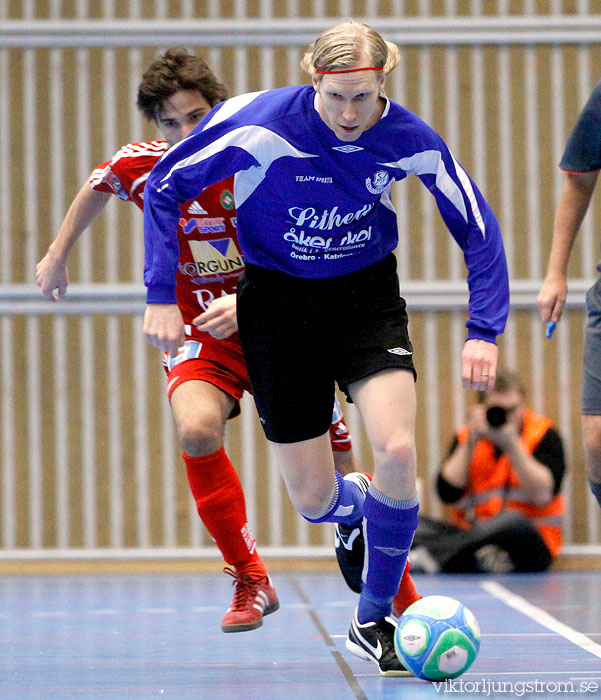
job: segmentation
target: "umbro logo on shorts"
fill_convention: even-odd
[[[402,356],[411,355],[413,354],[412,351],[409,351],[401,347],[395,347],[397,348],[388,349],[386,350],[390,353]]]

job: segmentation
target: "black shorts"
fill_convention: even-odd
[[[327,432],[332,418],[335,383],[348,395],[348,385],[386,368],[399,368],[411,371],[415,375],[405,302],[400,296],[395,257],[391,254],[376,265],[344,276],[324,279],[305,279],[247,264],[245,273],[238,285],[238,324],[249,376],[259,415],[266,437],[273,442],[288,443],[314,438]]]

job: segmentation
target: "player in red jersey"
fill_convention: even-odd
[[[233,202],[233,177],[204,190],[198,197],[182,205],[178,233],[180,253],[177,277],[177,299],[186,327],[186,340],[176,357],[164,355],[168,393],[190,485],[201,518],[230,567],[225,570],[235,578],[235,597],[222,622],[223,632],[245,631],[261,626],[263,616],[278,609],[277,596],[247,523],[244,496],[240,480],[223,447],[225,422],[238,414],[242,391],[250,389],[237,331],[235,286],[245,267],[236,236],[236,214]],[[68,287],[67,259],[72,247],[84,231],[104,209],[113,194],[142,208],[145,181],[154,165],[166,151],[187,136],[215,104],[227,98],[225,87],[219,83],[204,61],[182,49],[171,49],[152,63],[144,75],[138,93],[138,106],[147,118],[155,121],[166,140],[127,144],[111,160],[97,167],[74,199],[60,229],[46,255],[37,265],[36,280],[45,296],[54,301],[64,296]],[[337,470],[345,475],[358,470],[348,430],[337,405],[329,432]],[[418,597],[408,574],[400,591],[402,607]]]

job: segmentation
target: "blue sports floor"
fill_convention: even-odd
[[[358,659],[345,650],[344,639],[358,597],[346,589],[339,573],[276,573],[272,576],[282,605],[279,611],[265,618],[263,628],[242,634],[222,634],[220,620],[231,599],[230,579],[223,574],[141,575],[7,576],[0,579],[0,699],[68,699],[137,700],[154,698],[180,700],[356,700],[413,699],[441,697],[515,698],[601,697],[601,571],[489,577],[451,576],[414,576],[421,594],[445,594],[459,599],[474,611],[482,628],[481,651],[472,668],[451,686],[438,686],[412,678],[381,678],[373,664]]]

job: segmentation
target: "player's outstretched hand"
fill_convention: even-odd
[[[57,301],[65,296],[69,282],[66,263],[59,259],[49,251],[36,266],[36,282],[45,297],[52,301]]]
[[[236,311],[236,294],[228,294],[228,295],[214,299],[209,305],[207,309],[193,320],[194,325],[200,330],[207,332],[216,339],[223,339],[228,337],[238,330]]]
[[[494,387],[496,377],[498,350],[496,344],[486,341],[478,339],[470,339],[465,342],[462,354],[462,379],[464,388],[479,391],[491,391]]]
[[[168,352],[173,356],[177,356],[178,348],[185,342],[185,331],[183,319],[177,304],[148,304],[144,316],[143,332],[147,341],[159,349]]]

